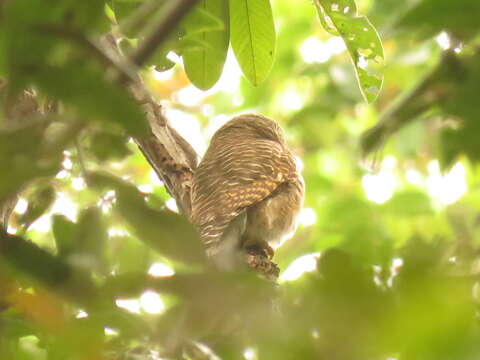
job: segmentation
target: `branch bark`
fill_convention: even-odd
[[[197,164],[198,156],[190,144],[177,133],[169,124],[167,118],[163,115],[161,107],[146,87],[139,76],[127,76],[130,72],[128,68],[128,61],[117,46],[114,37],[108,35],[101,44],[105,47],[105,56],[111,58],[110,64],[114,67],[119,75],[118,79],[122,84],[127,85],[132,95],[141,105],[151,130],[148,134],[134,139],[140,150],[158,176],[162,180],[171,196],[175,199],[179,208],[184,215],[190,218],[191,208],[190,193],[192,176]],[[122,81],[127,79],[131,82],[128,84]]]

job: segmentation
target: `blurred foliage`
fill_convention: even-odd
[[[142,111],[125,89],[117,84],[107,57],[99,51],[98,38],[112,29],[125,53],[131,52],[160,17],[167,1],[113,0],[70,1],[7,0],[0,3],[0,221],[4,218],[5,203],[19,197],[6,234],[0,233],[0,359],[17,360],[271,359],[337,359],[468,360],[480,357],[479,298],[480,202],[479,143],[480,43],[479,2],[475,0],[375,0],[257,1],[255,12],[245,15],[247,0],[226,2],[203,0],[159,48],[140,74],[162,103],[172,124],[201,153],[214,130],[232,115],[257,111],[281,122],[292,147],[303,161],[307,192],[305,210],[296,236],[276,251],[275,259],[282,271],[278,286],[250,272],[218,273],[209,267],[194,229],[175,210],[174,203],[130,138],[148,129]],[[370,69],[371,61],[383,64],[383,69]]]

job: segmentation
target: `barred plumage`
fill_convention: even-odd
[[[215,133],[204,157],[193,176],[192,200],[192,220],[199,228],[201,236],[212,256],[224,249],[230,250],[251,247],[258,247],[270,253],[271,247],[295,230],[297,216],[303,204],[304,188],[303,179],[297,170],[293,154],[287,149],[282,130],[276,122],[265,117],[257,115],[244,115],[233,118]]]

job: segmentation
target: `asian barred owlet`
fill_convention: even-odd
[[[272,247],[276,247],[293,234],[296,228],[298,215],[302,208],[304,195],[304,183],[291,151],[287,148],[282,129],[275,121],[263,116],[249,114],[233,118],[220,128],[214,135],[206,153],[193,176],[192,199],[192,222],[199,227],[201,237],[207,247],[207,252],[220,267],[229,267],[233,257],[242,251],[261,251],[269,256],[273,255]]]

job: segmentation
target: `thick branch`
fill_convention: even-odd
[[[129,77],[130,83],[128,87],[134,98],[141,104],[151,129],[149,134],[134,139],[139,148],[158,176],[164,183],[169,193],[176,201],[179,208],[189,219],[191,210],[190,197],[190,186],[193,172],[196,167],[198,156],[189,143],[185,140],[171,127],[163,114],[160,106],[146,87],[139,76]],[[120,74],[119,81],[126,79],[124,75],[128,75],[128,62],[117,46],[114,38],[108,35],[103,42],[105,57],[111,58],[110,64]]]

